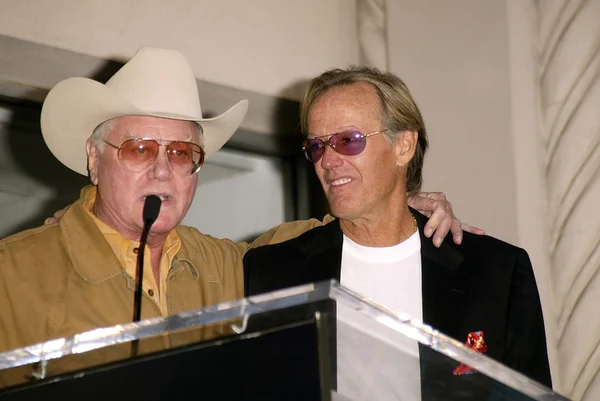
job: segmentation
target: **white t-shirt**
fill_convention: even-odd
[[[352,399],[387,399],[420,400],[420,371],[417,341],[404,338],[404,344],[398,344],[397,351],[382,341],[376,341],[368,333],[360,333],[361,327],[356,327],[350,332],[347,327],[338,325],[338,390],[341,394],[356,397]],[[419,232],[417,232],[402,243],[388,247],[367,247],[359,245],[344,235],[342,253],[341,284],[368,299],[396,313],[404,313],[415,319],[422,320],[421,263]],[[342,311],[338,305],[338,314]],[[370,390],[363,394],[364,389]]]

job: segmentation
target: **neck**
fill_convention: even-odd
[[[157,284],[157,290],[160,291],[160,271],[160,263],[162,256],[163,249],[168,235],[158,234],[149,234],[146,243],[146,247],[150,254],[150,262],[152,269],[152,273]],[[138,239],[141,239],[141,234],[140,234]]]
[[[139,227],[133,227],[129,228],[124,224],[119,224],[121,220],[115,214],[110,212],[110,210],[105,210],[98,206],[98,202],[96,202],[90,212],[107,225],[118,232],[122,237],[136,241],[141,241],[142,231],[139,231]],[[149,249],[156,249],[160,252],[169,234],[170,233],[154,233],[150,232],[147,238],[146,245]]]
[[[369,217],[363,217],[350,220],[340,219],[340,226],[344,234],[348,236],[351,240],[363,246],[380,247],[394,246],[406,240],[414,234],[418,229],[414,217],[406,205],[398,210],[395,212],[377,218]]]
[[[160,233],[162,234],[154,234],[150,233],[148,236],[146,243],[146,246],[152,251],[161,253],[164,245],[168,236],[168,232],[167,234]],[[138,241],[141,237],[141,233],[138,239]]]
[[[150,253],[150,260],[152,268],[152,272],[155,278],[156,282],[159,282],[160,274],[160,263],[163,248],[169,233],[157,233],[159,234],[150,233],[147,238],[146,246]],[[142,234],[138,229],[129,230],[125,229],[118,229],[114,227],[119,225],[114,223],[119,220],[117,218],[109,213],[103,213],[102,209],[98,207],[97,201],[92,208],[91,211],[94,215],[106,224],[116,230],[119,234],[125,238],[136,241],[140,241]]]
[[[162,252],[163,248],[166,238],[160,242],[154,242],[150,243],[150,238],[146,245],[150,251],[151,259],[152,272],[154,276],[156,283],[160,283],[160,261],[162,257]],[[158,285],[158,289],[160,292],[160,285]]]

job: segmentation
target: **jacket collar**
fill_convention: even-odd
[[[123,273],[123,269],[111,248],[104,238],[100,230],[88,215],[84,207],[87,186],[82,190],[80,199],[71,205],[65,213],[60,222],[60,226],[68,253],[75,270],[84,281],[90,283],[100,283]]]
[[[455,271],[465,258],[458,247],[453,241],[452,235],[448,234],[444,239],[441,246],[438,249],[433,243],[433,239],[425,237],[424,230],[428,218],[417,211],[415,209],[409,208],[412,214],[414,215],[417,222],[420,237],[421,247],[421,254],[424,259],[428,259],[453,271]]]
[[[468,290],[470,283],[469,278],[458,269],[466,258],[454,242],[451,234],[447,235],[439,248],[435,247],[432,239],[424,236],[424,227],[429,219],[412,208],[411,210],[417,221],[421,243],[421,260],[422,310],[424,322],[447,335],[457,338],[464,306],[464,295]]]
[[[343,244],[343,233],[340,226],[340,221],[336,218],[326,225],[313,229],[314,235],[310,237],[304,242],[300,244],[300,249],[304,256],[308,258],[316,257],[325,252],[339,249],[340,251]]]
[[[430,260],[453,271],[463,262],[464,257],[457,246],[454,244],[451,234],[447,235],[439,249],[434,246],[432,238],[427,238],[424,233],[424,227],[429,219],[414,209],[409,208],[416,219],[420,237],[422,257]],[[301,243],[300,248],[305,257],[310,258],[315,257],[325,252],[337,249],[341,252],[343,241],[343,233],[340,226],[340,222],[337,218],[324,226],[314,229],[316,234],[308,238],[305,242]]]
[[[86,282],[94,284],[103,282],[123,273],[123,268],[100,230],[89,216],[84,206],[86,198],[90,191],[96,191],[95,186],[85,186],[81,191],[80,198],[68,208],[60,222],[60,226],[68,253],[77,274]],[[200,277],[198,271],[190,261],[192,256],[182,241],[182,245],[174,260],[173,265],[184,266],[190,270],[194,278]],[[185,263],[175,263],[176,261]]]
[[[319,276],[332,278],[340,282],[341,278],[341,273],[343,234],[338,219],[335,219],[327,224],[309,231],[307,240],[299,244],[300,253],[308,260],[313,259],[315,260],[306,264],[312,268],[305,270],[310,282],[314,281],[314,277],[311,276],[316,273],[312,269],[319,269]]]

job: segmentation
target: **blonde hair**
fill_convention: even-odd
[[[314,100],[330,88],[348,85],[361,82],[365,82],[374,86],[381,103],[381,114],[382,130],[387,128],[386,137],[390,143],[394,143],[400,134],[405,131],[413,131],[418,133],[418,138],[414,156],[408,164],[406,171],[406,192],[411,194],[419,191],[422,185],[422,171],[425,154],[428,147],[428,138],[423,118],[408,88],[402,80],[393,74],[381,72],[377,69],[361,66],[353,66],[347,69],[332,69],[311,80],[304,93],[301,108],[301,131],[308,136],[308,115]]]

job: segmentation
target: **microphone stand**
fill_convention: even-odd
[[[148,235],[151,227],[156,220],[159,214],[161,205],[161,201],[159,197],[155,195],[150,195],[146,197],[143,210],[143,215],[144,225],[140,241],[138,253],[136,277],[136,285],[134,297],[134,308],[133,321],[134,323],[140,321],[141,317],[141,309],[143,286],[142,288],[143,279],[144,257],[145,249]],[[131,351],[132,357],[137,356],[139,348],[139,340],[136,338],[131,345]]]

